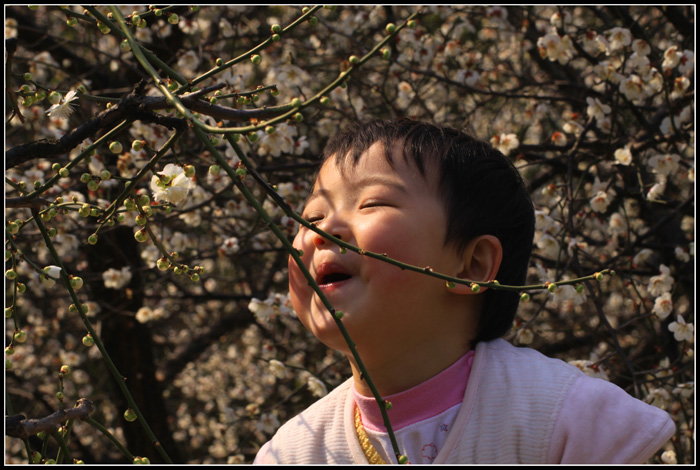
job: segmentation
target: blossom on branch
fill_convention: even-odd
[[[66,119],[73,113],[74,109],[71,101],[78,99],[78,97],[75,90],[70,90],[66,95],[60,102],[51,106],[46,112],[50,118]]]
[[[669,331],[674,332],[674,338],[678,341],[692,341],[694,336],[694,325],[691,323],[686,323],[682,316],[678,315],[677,317],[677,321],[671,323],[668,327]]]
[[[105,287],[115,289],[120,289],[128,285],[132,278],[132,274],[129,266],[125,266],[119,270],[112,268],[107,269],[102,275]]]
[[[185,175],[183,167],[173,164],[167,164],[162,171],[155,174],[151,179],[150,187],[156,201],[163,201],[176,205],[185,200],[189,192],[194,186],[193,181]]]

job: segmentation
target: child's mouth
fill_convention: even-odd
[[[344,268],[334,263],[325,263],[320,265],[317,273],[316,280],[317,284],[321,287],[328,287],[337,285],[352,278],[352,275],[347,272]]]

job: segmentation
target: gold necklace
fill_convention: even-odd
[[[375,448],[372,444],[366,432],[361,420],[361,414],[359,408],[356,404],[354,417],[355,419],[355,428],[358,439],[367,459],[370,464],[386,464]]]

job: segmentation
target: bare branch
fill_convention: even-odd
[[[26,439],[42,431],[49,432],[53,432],[64,422],[71,419],[78,419],[82,420],[88,417],[94,410],[94,406],[92,402],[85,398],[81,398],[76,403],[75,408],[59,410],[52,414],[46,417],[38,419],[27,419],[22,415],[17,415],[6,417],[6,436],[15,437],[22,439]]]

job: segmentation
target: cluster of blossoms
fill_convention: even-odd
[[[189,463],[250,463],[258,448],[281,424],[346,378],[349,370],[339,354],[325,350],[298,322],[287,293],[287,252],[236,183],[244,185],[285,236],[292,237],[299,225],[255,179],[264,178],[293,211],[302,211],[325,140],[354,119],[409,116],[459,128],[489,142],[515,163],[529,184],[536,211],[536,231],[528,284],[566,282],[610,267],[617,275],[528,293],[507,339],[556,355],[590,375],[621,384],[641,399],[668,411],[677,423],[677,436],[654,461],[666,463],[690,462],[693,454],[694,242],[694,53],[676,9],[650,7],[505,7],[428,5],[412,26],[403,28],[370,60],[319,99],[271,125],[263,111],[311,99],[381,40],[414,10],[409,6],[359,6],[320,10],[296,27],[282,31],[304,14],[301,7],[210,6],[198,8],[119,7],[138,42],[169,64],[161,85],[190,92],[217,89],[201,96],[196,117],[212,128],[241,127],[236,144],[253,163],[249,169],[221,134],[207,135],[223,162],[191,131],[193,125],[166,100],[156,81],[146,79],[142,95],[151,108],[106,140],[98,132],[59,156],[13,161],[14,147],[43,139],[60,139],[99,112],[119,105],[115,90],[135,89],[128,72],[140,68],[130,44],[101,21],[84,21],[81,15],[114,15],[106,6],[90,10],[64,6],[65,21],[51,8],[10,7],[6,20],[6,36],[20,39],[9,84],[16,96],[7,118],[6,196],[20,200],[6,211],[6,330],[12,353],[7,354],[9,396],[33,417],[44,416],[46,409],[13,393],[29,386],[44,403],[56,404],[55,364],[72,366],[63,383],[66,401],[86,396],[98,404],[100,418],[116,439],[134,445],[133,431],[109,390],[115,380],[93,366],[102,356],[76,312],[81,307],[100,335],[119,330],[121,350],[106,341],[109,351],[121,351],[120,371],[128,378],[155,376],[169,419],[160,421]],[[84,423],[76,423],[72,439],[106,459],[124,459],[120,452]],[[38,26],[22,23],[28,13],[52,37],[72,41],[73,49],[32,50]],[[6,462],[26,462],[25,447],[18,439],[8,439]],[[20,198],[32,195],[47,203],[35,214]],[[64,273],[82,304],[75,307],[61,278]],[[174,122],[183,122],[185,130],[173,144]],[[247,53],[269,37],[269,45],[248,58]],[[210,108],[226,111],[225,118],[206,114]]]

